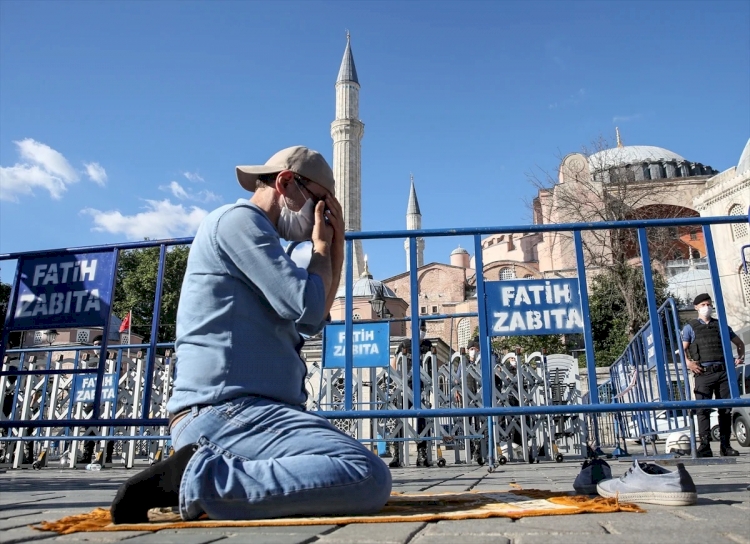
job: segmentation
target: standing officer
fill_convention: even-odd
[[[730,398],[725,359],[721,339],[718,321],[711,317],[712,299],[706,292],[698,295],[694,300],[694,306],[699,315],[698,319],[691,320],[682,330],[683,346],[686,352],[687,366],[695,375],[695,387],[694,392],[697,400],[710,399],[714,396],[718,399]],[[718,412],[720,435],[720,455],[725,456],[738,456],[738,452],[730,446],[731,424],[731,409],[722,407]],[[711,409],[699,409],[697,415],[700,444],[697,451],[698,457],[712,457],[713,453],[710,446],[710,417]],[[734,361],[735,365],[740,365],[744,361],[745,345],[729,327],[730,340],[737,347],[737,357]]]

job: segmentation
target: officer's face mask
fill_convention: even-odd
[[[426,335],[426,331],[424,330],[420,330],[419,337],[420,337],[420,341],[424,340],[424,339]]]
[[[699,307],[698,312],[700,317],[705,318],[711,315],[713,307],[709,305],[707,305]]]
[[[292,211],[287,204],[286,197],[284,195],[283,204],[277,225],[277,229],[280,236],[289,241],[307,241],[311,240],[315,219],[315,204],[312,198],[308,198],[305,203],[299,211]]]
[[[476,356],[476,349],[474,348],[472,348],[468,350],[469,358],[472,361],[474,361]]]

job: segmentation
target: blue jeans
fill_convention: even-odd
[[[183,520],[195,520],[205,513],[212,519],[241,520],[277,517],[372,514],[378,512],[389,498],[392,483],[389,469],[382,460],[358,442],[340,431],[325,419],[293,406],[257,397],[244,397],[221,404],[193,410],[174,425],[171,435],[175,450],[197,442],[199,447],[189,462],[181,481],[179,509]]]

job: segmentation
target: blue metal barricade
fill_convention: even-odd
[[[722,340],[727,360],[732,358],[723,299],[710,225],[737,223],[746,219],[732,216],[613,222],[355,233],[346,233],[345,308],[345,362],[341,374],[343,380],[339,410],[319,412],[329,419],[398,418],[450,418],[487,417],[488,452],[492,463],[496,455],[495,417],[611,413],[622,414],[627,422],[620,431],[629,434],[631,422],[638,437],[652,436],[658,430],[653,413],[666,413],[668,430],[675,418],[687,418],[688,409],[750,406],[750,398],[740,398],[733,366],[727,365],[731,399],[690,400],[677,326],[656,303],[646,229],[698,225],[702,227]],[[482,353],[491,353],[491,338],[497,334],[496,308],[489,295],[497,296],[497,287],[483,276],[482,236],[499,232],[532,233],[558,232],[571,233],[576,259],[575,294],[581,305],[567,318],[579,324],[584,338],[589,391],[597,391],[596,366],[589,314],[587,275],[583,247],[583,236],[586,231],[636,229],[650,319],[653,352],[645,345],[643,333],[634,339],[612,378],[616,391],[626,391],[634,379],[636,385],[613,404],[602,403],[596,394],[586,403],[575,405],[549,403],[513,406],[496,405],[492,387],[482,387],[480,397],[474,406],[423,406],[422,380],[413,380],[411,405],[395,409],[364,409],[355,402],[355,381],[353,377],[353,244],[354,240],[410,239],[410,314],[412,346],[419,345],[419,287],[417,272],[417,238],[472,235],[474,241],[479,339]],[[11,292],[0,349],[3,365],[0,374],[0,396],[12,395],[12,412],[0,424],[9,434],[1,439],[7,443],[62,440],[43,429],[62,429],[66,442],[91,439],[71,431],[80,428],[100,428],[97,440],[166,440],[167,413],[152,401],[168,398],[170,374],[175,370],[174,358],[164,354],[174,345],[157,341],[166,255],[171,246],[191,244],[191,238],[9,254],[0,255],[0,261],[19,260]],[[154,299],[154,312],[149,343],[141,345],[108,345],[106,333],[98,354],[96,367],[79,366],[79,348],[29,348],[5,349],[15,317],[27,313],[28,295],[22,292],[22,264],[37,259],[70,258],[86,253],[107,254],[115,269],[120,250],[159,247],[158,271]],[[51,408],[51,393],[60,391],[61,380],[72,380],[76,374],[93,378],[93,395],[88,413],[77,413],[70,399],[64,407]],[[105,376],[111,369],[122,378],[122,360],[138,374],[135,399],[124,409],[116,403],[107,407]],[[494,370],[491,357],[485,357],[478,370],[482,384],[493,384]],[[75,352],[63,369],[54,357],[60,351]],[[103,321],[98,324],[108,331],[110,308],[102,308]],[[528,315],[527,326],[542,322],[540,315]],[[116,274],[110,275],[110,284],[99,287],[114,292]],[[140,350],[140,357],[128,359],[123,350]],[[544,315],[544,320],[560,320],[554,312]],[[444,319],[456,316],[431,314],[430,319]],[[70,299],[56,303],[71,304]],[[34,329],[26,323],[24,329]]]
[[[683,348],[677,308],[674,299],[669,299],[657,309],[657,318],[641,328],[628,345],[623,354],[610,368],[610,376],[614,391],[612,403],[623,404],[687,401],[691,400],[691,386]],[[695,452],[695,432],[694,423],[689,410],[681,409],[676,410],[663,409],[659,410],[623,411],[619,421],[622,439],[640,441],[647,455],[649,444],[673,432],[686,431],[690,432],[692,451]],[[658,372],[657,351],[665,363]],[[662,386],[662,376],[666,382],[667,388]],[[657,336],[662,340],[657,343]]]

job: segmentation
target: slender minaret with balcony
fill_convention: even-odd
[[[406,216],[406,226],[407,230],[419,230],[423,227],[421,222],[422,218],[415,188],[413,174],[411,177],[411,184]],[[421,268],[424,264],[424,249],[425,243],[424,238],[419,237],[416,239],[417,253],[417,268]],[[406,254],[406,270],[410,271],[410,240],[406,239],[404,243]]]
[[[336,90],[336,116],[331,125],[331,134],[333,141],[333,172],[336,184],[336,195],[342,206],[346,231],[361,231],[361,141],[364,130],[364,125],[359,118],[359,93],[360,87],[351,48],[349,33],[347,31],[347,43],[335,86]],[[353,249],[353,277],[355,282],[364,269],[364,258],[361,241],[356,240]],[[345,285],[345,272],[347,264],[345,262],[340,285]]]

